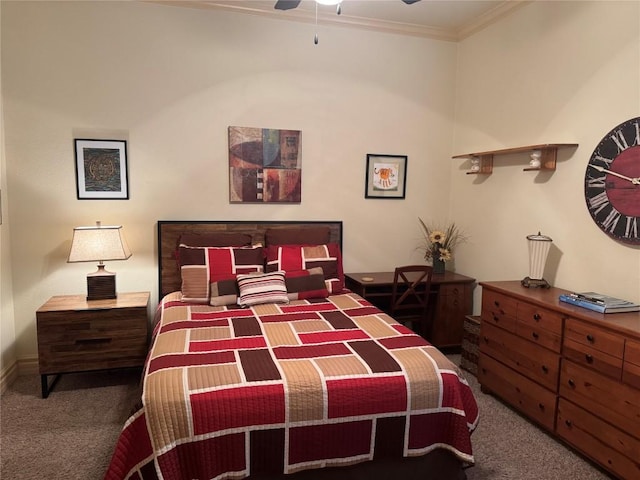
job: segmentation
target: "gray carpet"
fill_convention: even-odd
[[[0,406],[1,428],[0,432],[1,480],[99,480],[103,477],[119,433],[137,399],[139,378],[139,371],[127,371],[63,375],[48,399],[41,399],[39,375],[19,377],[2,396]],[[544,480],[567,479],[593,480],[610,478],[492,397],[481,393],[477,381],[471,373],[465,373],[476,394],[480,409],[480,423],[472,438],[476,465],[466,470],[468,480],[491,479]],[[451,355],[456,363],[460,357]]]

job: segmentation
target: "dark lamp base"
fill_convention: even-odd
[[[116,279],[115,273],[109,272],[105,270],[104,265],[98,265],[98,271],[91,274],[87,275],[87,300],[113,299],[117,298],[116,292],[115,277]]]
[[[549,284],[546,280],[542,279],[532,279],[528,277],[525,277],[521,282],[522,285],[527,288],[550,288]]]

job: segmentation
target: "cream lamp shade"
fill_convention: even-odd
[[[527,240],[529,255],[529,276],[522,280],[522,284],[526,287],[533,288],[550,288],[549,284],[543,277],[543,273],[550,248],[552,243],[552,239],[538,232],[538,234],[528,235]]]
[[[108,299],[116,298],[115,279],[115,274],[105,270],[104,261],[121,260],[126,260],[132,255],[123,233],[122,226],[102,226],[100,221],[94,226],[83,226],[74,228],[72,243],[68,259],[69,263],[98,261],[98,271],[87,275],[87,300]]]

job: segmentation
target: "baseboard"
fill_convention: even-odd
[[[3,394],[11,383],[18,377],[18,369],[17,362],[13,362],[8,368],[3,368],[0,374],[0,394]]]
[[[39,373],[38,362],[37,356],[33,357],[23,358],[18,360],[0,371],[0,394],[4,393],[9,386],[15,381],[18,376],[23,375],[33,375]]]
[[[24,358],[18,360],[18,375],[22,376],[23,375],[34,375],[39,374],[39,368],[38,359],[37,355],[32,357],[28,357]]]

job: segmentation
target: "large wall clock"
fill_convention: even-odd
[[[586,169],[584,190],[587,207],[597,226],[605,233],[616,240],[630,244],[640,244],[640,116],[620,124],[603,137],[591,156]]]

